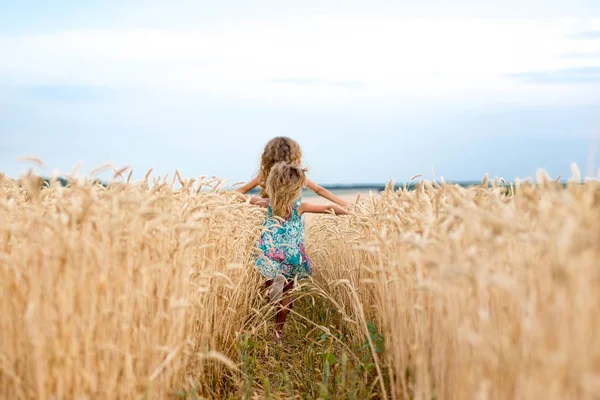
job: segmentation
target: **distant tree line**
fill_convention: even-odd
[[[65,187],[69,185],[70,181],[66,178],[62,177],[58,177],[53,179],[58,182],[61,186]],[[52,182],[51,178],[44,177],[46,178],[42,178],[42,186],[50,186]],[[96,178],[93,182],[97,184],[101,185],[107,188],[108,184]]]
[[[324,188],[331,191],[370,191],[379,192],[384,190],[389,186],[384,184],[352,184],[348,185],[338,184],[336,185],[323,185]],[[456,182],[447,182],[448,184],[457,185],[465,188],[475,186],[481,185],[481,181],[460,181]],[[415,189],[418,183],[418,182],[405,183],[394,184],[394,190],[400,190],[406,188],[406,190],[411,191]],[[64,186],[68,186],[71,182],[66,178],[62,177],[53,178],[61,185]],[[52,179],[46,177],[42,177],[42,187],[51,185]],[[109,184],[98,179],[94,182],[107,188]],[[259,189],[255,188],[248,193],[253,194],[259,194]],[[563,182],[561,182],[563,186],[567,185]],[[507,190],[509,187],[507,184]]]

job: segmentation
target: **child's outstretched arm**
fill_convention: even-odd
[[[332,193],[328,190],[322,187],[309,179],[307,179],[307,187],[318,195],[339,205],[343,207],[348,207],[349,203],[337,196]]]
[[[239,199],[243,201],[248,201],[246,200],[250,199],[250,204],[256,205],[259,206],[266,208],[269,206],[269,199],[267,199],[255,196],[249,196],[239,193],[236,189],[235,193]]]
[[[253,179],[247,183],[240,187],[235,190],[236,192],[240,193],[245,194],[259,185],[259,180],[258,176]]]
[[[337,205],[318,205],[307,203],[302,203],[299,208],[299,214],[301,215],[305,213],[319,213],[323,214],[325,213],[329,213],[333,211],[335,215],[347,215],[349,211]]]

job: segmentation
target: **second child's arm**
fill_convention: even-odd
[[[240,187],[235,190],[236,192],[240,193],[245,194],[259,185],[259,180],[258,176],[253,179],[247,183]]]
[[[347,215],[348,211],[341,207],[337,205],[318,205],[307,203],[302,203],[299,208],[299,214],[301,215],[305,213],[318,213],[322,214],[329,213],[333,211],[335,215]]]
[[[242,194],[237,191],[234,192],[240,200],[246,201],[249,199],[250,204],[255,205],[266,208],[269,206],[269,199],[267,199],[255,196],[250,196]]]
[[[318,195],[343,207],[348,207],[349,203],[337,196],[332,193],[328,190],[322,187],[311,180],[307,178],[307,187]]]

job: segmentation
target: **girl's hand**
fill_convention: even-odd
[[[348,207],[349,203],[340,197],[335,195],[328,190],[320,186],[314,182],[307,178],[306,186],[312,191],[319,196],[324,198],[342,207]]]
[[[269,204],[269,199],[267,199],[255,196],[251,196],[250,199],[250,204],[256,205],[264,208],[268,208]]]
[[[302,202],[299,209],[299,214],[302,215],[305,213],[327,214],[333,211],[334,215],[345,215],[350,214],[348,210],[337,205],[317,205],[309,203]]]

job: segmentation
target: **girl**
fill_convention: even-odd
[[[262,198],[267,198],[266,182],[272,167],[279,162],[285,162],[289,164],[301,164],[302,153],[299,144],[295,141],[287,137],[276,137],[268,142],[263,151],[258,175],[248,183],[235,190],[240,193],[245,194],[256,187],[260,185],[260,194]],[[316,194],[326,199],[343,207],[347,207],[349,203],[322,187],[310,180],[306,178],[306,186]]]
[[[304,228],[301,217],[305,213],[327,213],[333,210],[335,214],[347,214],[346,210],[336,205],[318,205],[296,202],[307,180],[304,169],[297,165],[293,165],[283,162],[279,162],[272,166],[266,181],[265,190],[270,198],[250,197],[250,203],[264,207],[268,209],[266,219],[263,225],[263,231],[256,244],[259,254],[255,263],[255,268],[267,279],[266,284],[271,301],[278,302],[278,310],[276,320],[275,342],[281,342],[284,324],[293,301],[292,297],[287,295],[288,291],[293,288],[295,278],[302,279],[312,274],[312,263],[306,254],[304,240]]]

